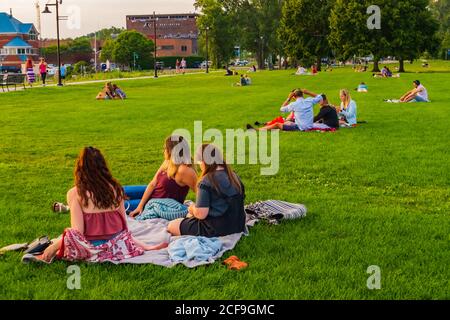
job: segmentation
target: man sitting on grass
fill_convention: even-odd
[[[283,113],[294,112],[295,122],[287,121],[283,123],[276,123],[263,127],[257,130],[272,130],[277,129],[285,131],[308,131],[313,129],[314,125],[314,116],[313,109],[314,105],[323,102],[323,96],[315,94],[305,89],[301,90],[297,89],[291,92],[280,110]],[[247,129],[255,129],[251,126],[247,125]],[[312,96],[309,98],[304,98],[304,95]]]
[[[326,95],[322,94],[321,108],[319,114],[314,117],[314,126],[313,124],[314,129],[339,129],[339,121],[337,112],[335,107],[329,104]]]
[[[413,83],[414,89],[408,92],[400,98],[400,102],[430,102],[428,97],[428,93],[426,88],[421,84],[419,80],[414,80]]]
[[[400,99],[401,100],[390,99],[384,100],[385,102],[394,103],[399,103],[420,102],[430,102],[428,95],[427,89],[423,86],[419,80],[414,80],[413,83],[414,89],[411,90],[404,94]]]

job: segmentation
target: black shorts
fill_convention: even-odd
[[[225,215],[220,217],[208,217],[204,220],[200,220],[195,218],[187,218],[182,221],[180,225],[180,234],[183,235],[199,236],[210,237],[217,237],[224,236],[245,231],[245,216],[237,223],[227,218],[225,213]]]

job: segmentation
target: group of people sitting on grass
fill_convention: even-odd
[[[240,74],[240,78],[239,82],[238,82],[233,85],[238,86],[247,86],[252,84],[252,81],[250,77],[246,74],[242,74],[241,76]]]
[[[211,237],[218,237],[246,231],[244,203],[245,193],[243,182],[225,161],[220,150],[212,144],[202,144],[194,157],[201,171],[199,178],[192,161],[187,141],[182,136],[171,136],[166,139],[164,147],[164,161],[146,188],[137,207],[128,209],[130,217],[137,219],[146,212],[152,201],[160,200],[173,201],[183,204],[190,189],[196,193],[196,202],[189,205],[184,216],[169,222],[167,230],[173,236],[187,235]],[[40,261],[50,263],[55,257],[67,260],[74,251],[70,247],[70,238],[76,237],[82,241],[84,247],[90,250],[108,250],[108,246],[121,241],[121,256],[132,257],[150,250],[157,250],[167,247],[167,242],[151,246],[135,239],[128,230],[126,209],[127,195],[127,187],[123,188],[119,182],[113,177],[104,157],[100,151],[93,147],[85,147],[81,152],[77,160],[74,173],[75,178],[74,185],[67,193],[67,206],[61,203],[54,207],[55,211],[70,211],[72,225],[41,254],[34,259]]]
[[[391,70],[386,66],[384,66],[380,73],[375,73],[374,72],[373,77],[378,78],[399,78],[400,76],[400,74],[393,74]]]
[[[294,131],[335,130],[341,127],[354,127],[357,123],[357,103],[352,99],[348,90],[343,88],[340,92],[340,97],[341,103],[339,107],[334,106],[330,104],[325,94],[317,94],[305,89],[295,89],[289,93],[288,97],[281,107],[280,111],[284,113],[290,113],[288,117],[284,118],[279,117],[271,122],[264,123],[262,127],[256,129],[251,125],[247,123],[247,129],[252,130],[273,130]],[[319,104],[321,108],[318,114],[314,117],[314,105]],[[260,125],[257,121],[254,125]]]
[[[311,66],[311,72],[307,72],[309,71],[301,65],[298,68],[295,74],[296,75],[316,75],[318,74],[318,70],[317,65],[316,66],[315,64]]]
[[[127,98],[127,96],[124,91],[117,86],[117,85],[110,82],[107,82],[104,86],[104,87],[98,94],[96,98],[98,100],[107,100],[118,99],[123,100]]]

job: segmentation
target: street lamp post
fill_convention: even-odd
[[[264,36],[260,36],[261,42],[261,52],[260,56],[261,60],[261,69],[265,69],[264,52]]]
[[[154,36],[154,78],[158,78],[157,69],[157,44],[156,42],[157,38],[156,23],[157,19],[154,10],[153,14],[153,18]]]
[[[206,27],[205,39],[206,43],[206,73],[209,73],[209,65],[208,48],[208,35],[209,27]]]
[[[46,4],[45,10],[41,13],[47,14],[45,13],[51,13],[50,9],[49,11],[49,6],[55,6],[56,8],[56,12],[57,32],[57,51],[58,71],[58,86],[63,86],[61,76],[61,64],[60,43],[60,34],[59,21],[62,20],[67,20],[67,16],[59,16],[59,5],[62,4],[62,0],[55,0],[57,1],[53,4]]]
[[[153,19],[154,43],[154,78],[158,78],[157,65],[157,42],[156,44],[157,36],[157,32],[156,25],[157,19],[158,21],[154,10],[153,15]],[[150,25],[147,21],[144,25],[144,29],[146,28],[150,29]]]

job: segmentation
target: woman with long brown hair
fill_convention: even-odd
[[[181,136],[173,135],[166,138],[164,145],[164,161],[147,187],[126,187],[125,191],[128,196],[130,193],[139,194],[136,198],[140,199],[139,203],[135,209],[129,213],[131,217],[135,217],[141,214],[144,210],[146,203],[151,199],[171,199],[175,200],[179,203],[183,204],[190,189],[196,192],[197,174],[193,167],[189,145],[186,140]]]
[[[196,204],[189,207],[189,214],[187,218],[175,220],[169,223],[168,230],[173,236],[186,235],[213,237],[222,236],[245,231],[245,216],[244,205],[245,191],[242,183],[237,175],[225,161],[221,152],[217,147],[211,144],[203,144],[196,153],[196,160],[200,165],[202,173],[198,185]]]
[[[29,57],[28,56],[26,63],[26,70],[27,80],[31,88],[32,86],[32,85],[36,80],[35,72],[34,71],[33,62],[31,58]]]
[[[124,192],[122,187],[118,181],[113,177],[101,152],[97,149],[93,147],[84,147],[77,160],[74,172],[75,182],[75,186],[68,191],[67,198],[68,204],[70,208],[71,222],[71,229],[84,237],[94,248],[102,245],[124,233],[128,233],[128,229],[124,204]],[[52,260],[59,250],[63,252],[62,239],[58,239],[46,249],[40,259],[48,262]],[[130,234],[126,244],[127,249],[137,251],[142,250],[157,250],[167,245],[149,246],[132,238]],[[63,255],[60,251],[58,256]]]

